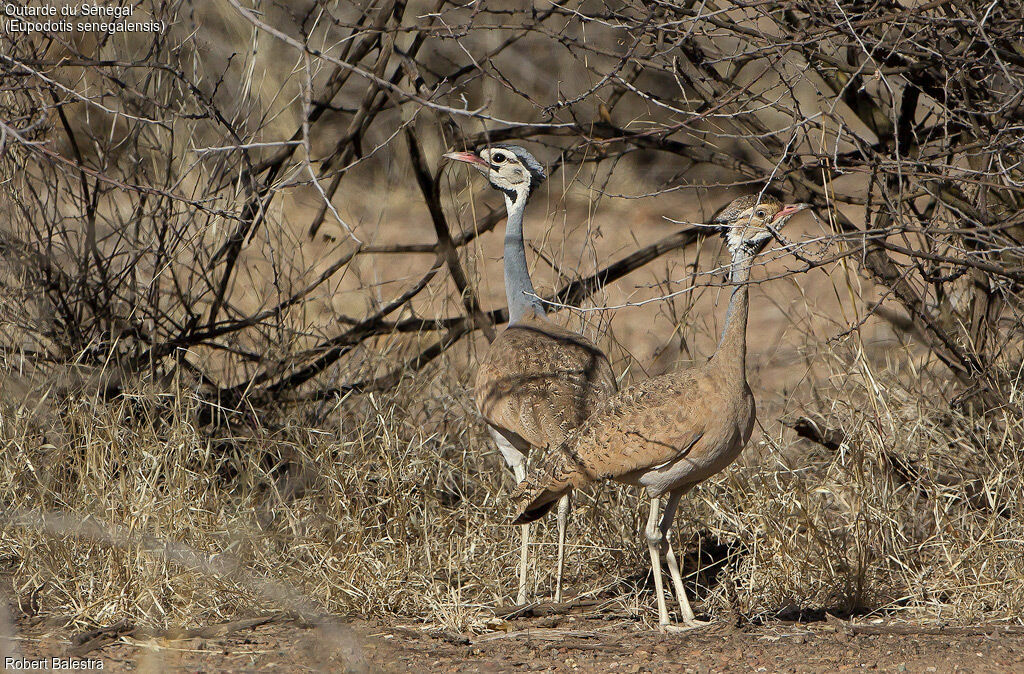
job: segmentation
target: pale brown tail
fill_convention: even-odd
[[[513,513],[513,524],[518,525],[527,524],[543,517],[554,505],[571,487],[567,488],[560,492],[554,492],[536,484],[529,475],[513,492],[509,498]]]
[[[527,524],[544,516],[562,496],[577,487],[593,480],[575,454],[568,441],[549,455],[543,463],[517,486],[508,499],[512,512],[513,524]]]

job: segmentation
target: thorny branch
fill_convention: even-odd
[[[168,22],[169,35],[131,38],[132,54],[112,53],[103,35],[90,42],[58,34],[0,38],[0,188],[3,192],[3,282],[34,301],[5,306],[4,351],[42,362],[91,365],[107,373],[101,391],[113,396],[127,379],[195,376],[209,400],[230,411],[288,396],[299,399],[390,388],[480,329],[490,338],[507,313],[481,305],[478,243],[504,217],[499,205],[458,230],[458,192],[447,191],[436,161],[442,150],[502,141],[523,141],[601,198],[655,198],[683,190],[724,200],[730,188],[770,191],[813,203],[828,227],[819,261],[796,255],[809,268],[851,259],[882,296],[869,310],[906,312],[917,336],[957,381],[990,407],[1007,404],[1008,372],[1019,370],[1024,254],[1024,12],[1021,2],[834,3],[828,2],[543,3],[535,7],[369,0],[344,6],[315,0],[289,11],[274,3],[233,0],[219,19],[244,27],[244,42],[219,46],[192,15],[146,0],[136,10]],[[583,269],[553,293],[540,293],[556,307],[581,306],[603,287],[700,238],[694,227]],[[396,222],[378,222],[372,213],[397,213],[367,202],[368,184],[389,195],[416,182],[421,199]],[[663,166],[632,195],[605,189],[611,175],[634,161]],[[256,79],[266,53],[281,65],[272,88]],[[329,320],[310,320],[305,312],[313,302],[331,306]],[[367,299],[357,308],[331,300],[353,292]],[[390,226],[407,234],[380,236]]]

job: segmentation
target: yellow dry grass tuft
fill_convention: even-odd
[[[190,396],[139,392],[110,405],[81,397],[56,406],[68,440],[56,447],[24,416],[4,410],[0,459],[0,497],[6,512],[0,534],[0,558],[24,607],[86,623],[110,623],[123,618],[158,624],[204,623],[258,610],[325,610],[331,613],[422,620],[460,631],[483,629],[490,609],[510,601],[516,533],[496,518],[498,497],[511,487],[471,410],[465,387],[442,372],[431,383],[410,383],[393,395],[339,401],[329,415],[328,433],[306,427],[297,411],[235,436],[207,437],[191,421],[197,409]],[[693,491],[680,511],[678,527],[687,551],[685,570],[705,613],[760,619],[790,609],[874,610],[963,622],[1015,617],[1024,605],[1024,589],[1010,580],[1024,574],[1019,445],[1024,429],[1020,419],[951,413],[898,375],[863,364],[817,392],[832,403],[814,421],[842,441],[831,450],[778,431],[747,452],[746,460]],[[650,616],[636,493],[607,485],[578,495],[571,526],[567,585],[571,591],[618,597],[625,611]],[[538,593],[544,597],[553,587],[554,533],[542,529],[537,540]]]

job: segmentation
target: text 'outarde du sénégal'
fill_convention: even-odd
[[[18,5],[11,3],[4,3],[3,11],[6,32],[49,32],[96,31],[112,33],[123,32],[163,32],[165,24],[158,20],[133,22],[124,20],[133,15],[133,6],[109,6],[90,3],[57,6],[49,4],[31,5]],[[88,18],[93,20],[73,20]]]

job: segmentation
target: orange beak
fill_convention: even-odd
[[[797,203],[784,206],[773,218],[772,222],[788,217],[802,210],[811,208],[811,204],[805,203]]]
[[[484,166],[488,166],[487,162],[473,152],[450,152],[444,154],[443,157],[457,161]]]

